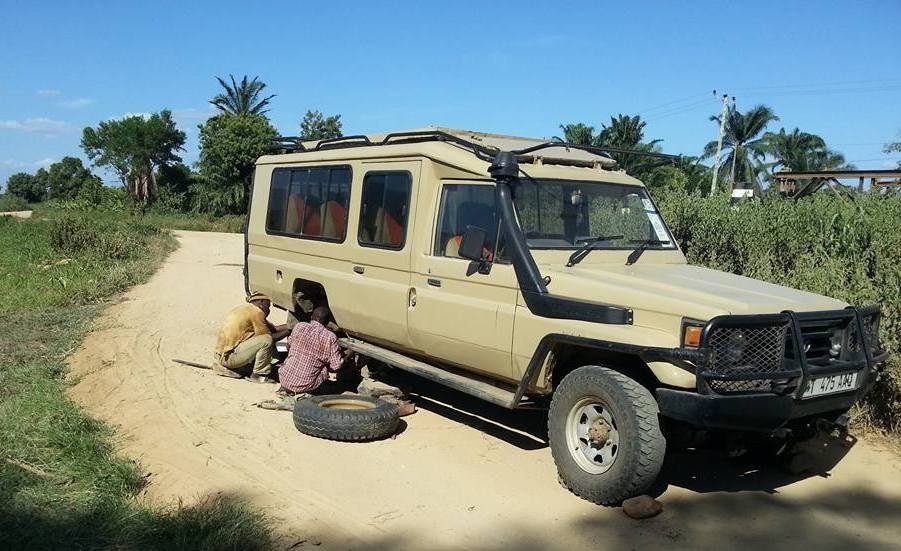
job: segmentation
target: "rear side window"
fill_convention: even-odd
[[[338,242],[343,242],[346,234],[352,172],[349,166],[330,166],[295,169],[276,169],[273,173],[267,216],[267,233]]]
[[[365,246],[398,250],[404,247],[412,184],[411,173],[404,171],[367,172],[363,182],[360,221],[358,239],[360,244]]]

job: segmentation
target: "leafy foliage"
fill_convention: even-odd
[[[644,141],[646,122],[641,120],[640,115],[631,116],[622,114],[611,116],[609,125],[603,124],[600,132],[596,132],[594,127],[581,123],[559,125],[564,135],[563,139],[555,135],[555,140],[581,145],[596,147],[606,147],[647,152],[657,151],[658,145],[661,140]],[[610,155],[616,160],[620,168],[634,176],[641,178],[649,172],[647,157],[633,154],[612,152]]]
[[[49,199],[73,199],[78,196],[80,189],[87,184],[102,184],[99,178],[91,173],[83,164],[81,160],[75,157],[67,156],[52,165],[47,170],[46,182]]]
[[[39,178],[33,175],[25,173],[17,173],[10,176],[7,181],[6,188],[7,193],[13,196],[20,198],[28,203],[34,203],[42,201],[46,198],[47,194],[46,183]]]
[[[0,194],[0,212],[5,212],[22,211],[28,209],[28,203],[22,198],[20,196],[7,193],[8,194]]]
[[[767,132],[763,137],[765,143],[763,149],[776,160],[773,167],[796,171],[811,171],[836,169],[845,164],[844,156],[828,148],[825,141],[819,136],[801,131],[797,128],[788,133],[783,127],[778,133]]]
[[[884,311],[880,337],[893,358],[867,400],[863,413],[864,419],[877,426],[894,431],[901,431],[901,198],[868,194],[851,201],[824,192],[796,202],[777,198],[745,202],[737,206],[730,205],[728,197],[720,194],[708,198],[679,191],[659,194],[661,210],[691,263],[830,296],[858,305],[879,303]]]
[[[727,111],[722,145],[726,155],[720,159],[720,174],[727,176],[732,186],[738,183],[750,183],[759,189],[758,176],[764,169],[763,162],[768,151],[767,141],[761,136],[769,123],[779,120],[772,110],[764,105],[758,105],[742,114],[733,104]],[[717,141],[713,140],[705,146],[702,158],[714,158],[717,147]],[[709,118],[720,126],[721,116],[713,116]]]
[[[325,117],[319,110],[310,111],[308,110],[300,124],[301,128],[300,138],[307,141],[328,139],[342,137],[342,129],[341,114]]]
[[[184,150],[186,135],[177,128],[169,110],[164,110],[146,117],[133,116],[101,122],[96,129],[89,127],[84,129],[81,145],[88,157],[98,166],[106,166],[111,168],[117,173],[127,192],[135,196],[138,201],[146,202],[154,197],[156,185],[156,170],[160,167],[182,162],[176,152]]]
[[[218,214],[242,214],[246,212],[248,192],[250,188],[255,160],[266,153],[271,139],[277,136],[277,132],[265,117],[257,115],[221,115],[211,118],[200,126],[200,158],[198,164],[201,180],[192,186],[195,208],[200,211]]]
[[[224,92],[218,94],[209,102],[224,114],[239,115],[262,115],[267,112],[266,108],[271,100],[276,95],[272,95],[262,98],[260,96],[267,85],[255,77],[249,81],[246,74],[238,84],[233,75],[229,75],[231,84],[227,83],[223,78],[216,77]]]

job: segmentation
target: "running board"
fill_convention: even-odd
[[[343,347],[365,356],[382,362],[388,365],[414,374],[505,408],[512,409],[518,405],[521,397],[514,393],[488,383],[453,373],[435,366],[416,360],[399,353],[359,340],[347,337],[339,339],[339,344]]]

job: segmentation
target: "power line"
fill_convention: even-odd
[[[706,93],[702,93],[700,94],[695,94],[674,100],[649,108],[644,109],[637,111],[637,113],[643,115],[648,113],[654,111],[680,103],[691,100],[695,100],[700,97],[708,98]]]
[[[901,79],[896,78],[890,79],[872,79],[849,81],[843,81],[823,83],[805,83],[761,86],[741,87],[736,87],[732,90],[745,91],[763,90],[772,89],[803,88],[810,88],[853,85],[856,84],[867,84],[871,85],[876,84],[885,85],[889,83],[893,84],[901,84]]]

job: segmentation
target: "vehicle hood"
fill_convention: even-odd
[[[570,268],[560,265],[542,267],[542,273],[551,276],[549,292],[569,297],[627,307],[638,313],[642,311],[656,312],[705,320],[717,315],[733,314],[777,313],[785,310],[804,311],[832,310],[846,307],[847,303],[824,296],[716,270],[685,264],[637,263],[631,266],[604,264],[579,265]]]

